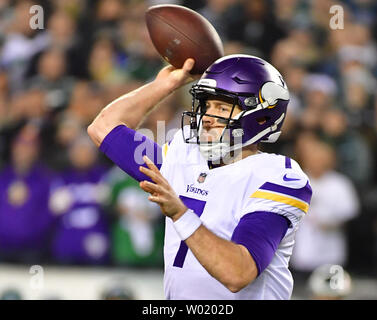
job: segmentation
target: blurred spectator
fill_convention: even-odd
[[[41,125],[46,124],[47,117],[48,111],[47,105],[46,92],[39,89],[36,88],[21,92],[15,95],[14,94],[9,102],[9,107],[6,121],[8,125],[15,124],[26,121],[31,120],[37,122]]]
[[[287,30],[291,29],[293,22],[302,16],[307,20],[309,19],[305,13],[300,14],[300,10],[299,6],[302,2],[295,0],[273,0],[273,14],[276,19],[278,23],[280,28],[283,28]]]
[[[5,68],[9,74],[11,92],[19,90],[23,87],[27,70],[32,57],[47,47],[48,43],[47,35],[44,33],[39,33],[32,29],[29,24],[30,18],[29,8],[36,3],[28,0],[24,0],[20,1],[17,1],[14,10],[12,19],[10,23],[9,29],[5,37],[0,59],[1,66]]]
[[[125,74],[122,70],[121,62],[117,58],[117,52],[115,51],[114,44],[107,38],[99,38],[95,43],[91,52],[89,60],[89,73],[91,78],[105,86],[111,85],[118,84],[125,80]]]
[[[140,267],[162,266],[163,261],[162,252],[164,232],[164,227],[162,221],[162,217],[158,207],[154,204],[149,202],[144,192],[139,188],[138,183],[117,168],[113,168],[110,176],[113,176],[112,182],[111,203],[118,216],[117,220],[113,227],[112,234],[112,242],[113,246],[112,251],[113,262],[117,265],[137,266]]]
[[[271,7],[269,2],[261,0],[248,1],[226,0],[219,1],[217,0],[209,0],[206,4],[199,12],[210,21],[218,32],[222,40],[226,43],[229,41],[240,41],[246,46],[252,49],[254,54],[264,58],[269,58],[272,49],[276,41],[285,35],[284,30],[278,27],[276,23],[275,18],[271,11]]]
[[[278,26],[269,1],[259,0],[252,1],[241,1],[244,7],[233,9],[233,24],[229,26],[228,35],[228,39],[235,39],[240,40],[249,47],[253,47],[255,50],[255,54],[261,57],[269,60],[272,49],[277,41],[286,35],[284,29]],[[227,16],[223,21],[230,20]],[[242,19],[238,19],[240,15]],[[240,33],[240,26],[242,31]]]
[[[286,83],[290,91],[290,98],[289,107],[287,111],[286,119],[283,125],[281,139],[285,141],[278,141],[278,145],[284,142],[290,150],[293,145],[293,141],[297,133],[296,129],[303,124],[301,123],[304,111],[304,80],[307,76],[307,72],[303,66],[293,65],[287,70],[285,75]],[[289,155],[289,154],[293,156],[293,151],[283,150],[278,146],[279,152]]]
[[[74,84],[74,80],[72,77],[66,76],[66,60],[65,53],[59,49],[55,49],[51,48],[42,54],[38,62],[38,74],[30,79],[28,82],[28,88],[37,88],[44,91],[46,94],[46,102],[49,112],[54,112],[59,111],[68,105],[72,89]]]
[[[46,260],[47,255],[45,242],[50,240],[50,233],[52,225],[54,219],[48,208],[48,201],[50,192],[51,174],[45,167],[38,162],[38,156],[40,147],[39,132],[35,126],[29,124],[22,128],[19,134],[15,138],[12,143],[11,150],[11,163],[2,170],[0,176],[0,260],[27,263],[39,263]]]
[[[333,149],[328,145],[320,141],[313,134],[306,134],[299,137],[297,144],[297,155],[304,170],[308,175],[310,179],[313,191],[313,195],[310,208],[308,213],[297,232],[296,237],[296,242],[291,261],[291,265],[296,271],[308,274],[323,264],[336,264],[343,265],[347,264],[348,252],[346,234],[343,228],[347,221],[356,217],[359,209],[359,202],[357,194],[351,182],[346,176],[334,171],[335,161],[335,154]]]
[[[115,37],[117,30],[118,23],[122,17],[125,11],[125,5],[123,1],[119,0],[102,0],[100,1],[96,1],[95,14],[97,32],[103,32]]]
[[[84,2],[74,0],[69,5],[69,1],[61,1],[58,5],[60,8],[52,14],[47,23],[47,28],[49,43],[49,47],[58,49],[65,53],[67,66],[66,68],[67,74],[81,78],[88,78],[87,69],[87,57],[90,45],[90,41],[85,41],[81,33],[77,29],[77,18],[81,5],[77,2]]]
[[[149,35],[146,25],[144,22],[144,13],[146,9],[145,5],[141,7],[143,10],[138,9],[127,13],[127,16],[121,21],[119,31],[120,40],[119,40],[122,51],[125,55],[124,57],[125,61],[125,70],[128,78],[139,80],[144,82],[152,78],[162,67],[162,59],[154,47]]]
[[[367,143],[360,134],[349,126],[346,116],[341,110],[332,108],[321,114],[321,126],[324,137],[325,140],[332,145],[336,153],[338,161],[337,160],[336,169],[350,178],[357,187],[360,193],[369,188],[374,171],[373,162],[373,156]],[[354,120],[352,118],[350,122]]]
[[[305,91],[304,82],[305,78],[306,80],[307,75],[307,71],[304,67],[303,65],[294,64],[287,70],[286,71],[284,77],[288,86],[290,91],[290,95],[293,95],[297,97],[297,99],[303,99],[304,89]]]
[[[306,129],[311,130],[319,130],[320,128],[324,113],[334,104],[337,92],[336,82],[329,76],[322,74],[308,74],[303,80],[303,99],[304,107],[301,116],[301,126]]]
[[[46,121],[47,126],[44,138],[44,150],[43,155],[46,163],[52,168],[56,170],[60,170],[66,166],[69,162],[68,157],[68,151],[69,147],[79,136],[94,117],[104,105],[104,93],[99,87],[90,82],[84,81],[77,81],[74,85],[72,94],[71,94],[68,107],[56,114],[56,117],[49,117],[49,121]]]
[[[70,102],[68,107],[65,113],[67,117],[72,117],[76,121],[84,128],[85,128],[96,115],[102,109],[106,103],[104,100],[104,97],[107,91],[103,91],[101,87],[92,82],[80,81],[75,84]]]
[[[289,68],[293,65],[301,65],[300,57],[297,53],[299,50],[298,46],[289,39],[285,37],[284,39],[280,39],[272,49],[270,61],[283,75],[288,72]]]
[[[239,40],[240,34],[237,35],[237,38],[231,37],[229,35],[230,30],[231,32],[232,27],[235,27],[234,23],[238,22],[238,26],[237,30],[240,30],[240,23],[242,23],[242,19],[237,19],[237,15],[234,13],[241,15],[243,7],[239,5],[239,1],[235,0],[207,0],[202,8],[197,11],[206,18],[215,28],[219,34],[220,38],[224,41],[233,40]]]
[[[71,163],[71,167],[66,170],[61,174],[60,181],[55,182],[53,193],[50,200],[50,205],[51,211],[57,215],[58,219],[52,245],[52,254],[55,261],[66,264],[105,264],[109,262],[109,251],[110,247],[109,238],[109,223],[107,215],[100,206],[106,200],[107,188],[103,181],[106,171],[106,169],[96,163],[97,155],[97,151],[86,135],[81,135],[72,145],[69,150],[69,156]]]
[[[374,118],[373,98],[377,87],[377,82],[370,70],[372,70],[368,62],[361,62],[362,52],[357,52],[357,49],[355,53],[358,58],[350,56],[341,58],[340,70],[342,75],[341,82],[343,94],[343,101],[346,113],[352,121],[351,126],[362,130],[366,127],[374,127],[373,117]],[[373,56],[377,56],[377,51],[375,51]]]
[[[54,147],[55,147],[49,155],[49,162],[51,167],[55,169],[60,171],[69,165],[69,156],[68,154],[69,146],[73,144],[76,139],[82,134],[82,127],[80,123],[73,117],[66,113],[63,117],[59,118],[57,130],[54,139],[55,143]]]

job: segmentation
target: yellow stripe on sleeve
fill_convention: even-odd
[[[168,143],[166,143],[163,145],[163,149],[164,159],[166,157],[168,148]]]
[[[258,198],[270,200],[286,204],[300,209],[306,213],[308,212],[309,206],[307,203],[295,199],[280,195],[272,193],[261,191],[256,191],[249,197],[252,198]]]

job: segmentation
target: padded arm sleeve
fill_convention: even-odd
[[[105,138],[100,145],[100,149],[104,154],[129,175],[138,181],[149,180],[151,179],[139,171],[139,166],[146,166],[142,158],[146,154],[154,163],[160,169],[162,162],[162,148],[156,143],[145,136],[123,125],[119,125],[112,130]]]
[[[287,231],[290,222],[284,217],[275,213],[259,211],[247,214],[242,217],[234,231],[231,240],[236,243],[244,245],[248,249],[256,264],[258,271],[258,275],[260,275],[273,259],[276,250]]]

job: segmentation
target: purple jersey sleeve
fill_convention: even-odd
[[[110,159],[123,170],[132,177],[138,181],[149,180],[151,179],[139,171],[139,166],[146,166],[142,158],[146,154],[154,163],[160,169],[162,162],[162,150],[159,145],[145,136],[123,125],[120,125],[116,127],[105,137],[100,146],[100,150]]]
[[[244,215],[235,229],[232,236],[232,241],[238,244],[244,245],[248,250],[252,256],[256,264],[258,271],[258,275],[260,275],[273,259],[276,250],[280,242],[284,236],[289,226],[289,221],[284,217],[275,213],[262,211],[260,212],[255,212]]]

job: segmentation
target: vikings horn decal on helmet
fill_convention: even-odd
[[[214,62],[205,72],[197,83],[192,86],[190,92],[193,98],[192,110],[184,112],[182,116],[182,130],[185,143],[198,143],[200,151],[207,160],[214,161],[224,157],[232,151],[259,142],[276,142],[282,132],[280,130],[284,120],[289,100],[289,91],[280,73],[271,64],[260,58],[249,55],[236,54],[223,57]],[[200,133],[202,129],[202,118],[205,113],[205,102],[210,97],[218,99],[225,98],[233,103],[233,108],[229,118],[213,116],[226,125],[219,140],[215,142],[200,141]],[[233,111],[237,104],[243,111],[232,117]],[[184,130],[184,122],[189,116],[190,130]]]

